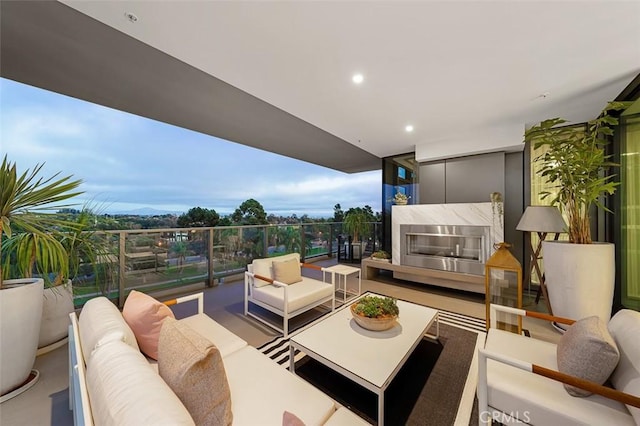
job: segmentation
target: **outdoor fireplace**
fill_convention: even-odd
[[[400,224],[400,264],[404,265],[479,275],[484,275],[484,265],[491,252],[491,228],[487,226],[457,225],[436,225]]]

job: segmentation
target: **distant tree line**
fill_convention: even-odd
[[[261,203],[254,199],[248,199],[241,204],[230,216],[222,217],[213,209],[209,209],[198,207],[191,208],[188,212],[179,216],[177,222],[178,227],[202,227],[225,226],[250,225],[283,224],[318,223],[331,222],[343,222],[346,215],[352,212],[361,212],[366,215],[368,221],[373,222],[381,220],[381,213],[374,213],[373,209],[369,206],[351,208],[346,212],[343,211],[340,204],[334,205],[334,215],[330,218],[312,218],[305,214],[299,217],[295,214],[288,216],[277,216],[273,214],[267,215]]]
[[[238,206],[232,214],[223,217],[213,209],[198,207],[193,207],[183,214],[179,215],[169,214],[148,216],[130,215],[94,214],[91,228],[97,230],[124,230],[147,229],[205,227],[249,225],[288,224],[338,222],[343,222],[346,214],[353,211],[364,211],[371,221],[381,221],[381,213],[374,213],[370,206],[358,207],[343,211],[340,204],[335,204],[333,216],[328,218],[312,218],[305,214],[298,216],[294,214],[287,216],[267,214],[260,202],[254,199],[248,199]],[[80,214],[80,210],[68,208],[58,211],[59,216],[69,219]]]

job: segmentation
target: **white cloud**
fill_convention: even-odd
[[[246,199],[253,198],[263,204],[267,213],[286,214],[332,216],[335,203],[340,203],[344,209],[367,204],[380,211],[381,173],[376,171],[350,175],[165,124],[5,80],[0,78],[2,88],[0,126],[2,149],[23,170],[46,161],[43,172],[48,175],[58,172],[85,181],[81,187],[86,192],[78,201],[100,202],[107,211],[123,210],[146,207],[175,211],[184,211],[195,206],[214,208],[221,214],[230,213]]]

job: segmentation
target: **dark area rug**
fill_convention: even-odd
[[[454,424],[472,359],[475,352],[477,333],[440,323],[440,337],[437,342],[428,338],[424,338],[402,368],[385,392],[385,425],[430,425],[445,426]],[[296,363],[296,373],[310,382],[336,400],[372,423],[377,424],[377,395],[367,390],[309,357],[304,357]],[[435,333],[435,328],[429,332]]]

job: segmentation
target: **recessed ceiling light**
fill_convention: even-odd
[[[411,133],[409,132],[413,132],[414,128],[412,125],[408,125],[405,127],[405,131]]]
[[[353,75],[352,80],[355,84],[360,84],[363,82],[364,78],[364,77],[362,74],[358,73]]]

